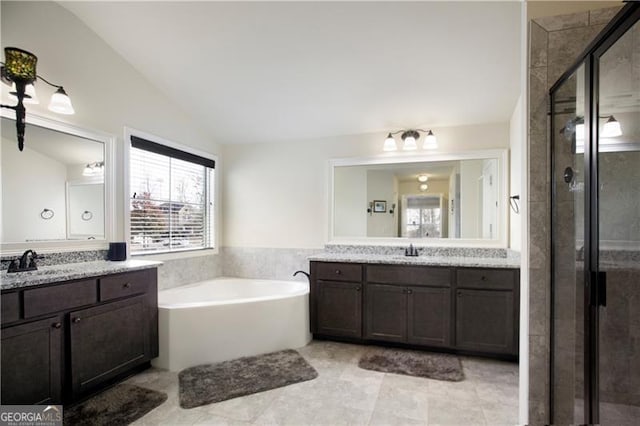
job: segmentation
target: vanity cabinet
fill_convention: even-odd
[[[381,265],[369,265],[367,269],[367,277],[365,289],[366,329],[365,337],[369,339],[434,346],[448,346],[450,342],[450,298],[451,272],[446,268]]]
[[[62,398],[62,324],[63,320],[61,316],[53,316],[47,318],[2,329],[1,348],[1,394],[2,404],[18,405],[23,404],[58,404]]]
[[[519,289],[517,285],[517,275],[515,270],[460,269],[456,272],[457,276],[456,315],[456,348],[484,352],[512,354],[517,353],[518,331],[518,316]]]
[[[368,342],[386,342],[411,346],[438,348],[458,352],[513,357],[518,355],[518,329],[519,277],[518,269],[504,269],[371,264],[357,264],[311,261],[311,289],[310,298],[311,332],[321,338],[353,338],[353,340]]]
[[[3,292],[1,301],[17,301],[17,307],[9,306],[9,312],[18,311],[18,316],[3,312],[2,335],[2,383],[1,396],[2,404],[37,404],[74,402],[146,364],[158,354],[157,270],[152,268],[139,271],[20,289]]]
[[[362,266],[358,264],[324,263],[313,262],[311,266],[311,283],[310,295],[311,329],[313,333],[322,335],[343,337],[360,338],[362,334]]]

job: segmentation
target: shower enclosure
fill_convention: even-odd
[[[551,89],[552,228],[551,306],[552,314],[551,422],[555,424],[636,424],[640,416],[640,23],[640,5],[631,3],[626,5],[590,46],[582,57]]]

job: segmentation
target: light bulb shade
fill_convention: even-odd
[[[437,149],[438,147],[437,140],[435,136],[431,130],[429,130],[425,139],[424,146],[423,144],[423,149]]]
[[[603,130],[601,136],[609,138],[610,137],[617,137],[622,135],[622,132],[620,124],[612,114],[604,125]]]
[[[423,183],[428,181],[428,176],[424,175],[419,175],[417,179],[418,179],[419,182]]]
[[[13,47],[5,47],[5,62],[4,66],[6,75],[13,81],[21,81],[27,83],[32,83],[36,78],[36,71],[37,57],[28,51]]]
[[[71,115],[75,112],[73,108],[70,100],[63,88],[59,87],[57,91],[52,95],[50,103],[48,109],[54,112],[67,115]]]
[[[84,169],[82,175],[85,176],[93,176],[94,174],[94,168],[92,164],[87,164]]]
[[[23,104],[39,104],[39,100],[38,100],[34,85],[32,84],[27,84],[25,87],[25,96],[23,100]],[[9,93],[9,98],[12,100],[17,102],[18,99],[16,95],[17,93],[17,89],[14,82],[12,84],[11,89]]]
[[[409,130],[402,133],[401,137],[403,141],[404,145],[403,146],[403,150],[416,150],[417,148],[417,144],[416,142],[419,137],[419,133],[417,131],[413,130]]]
[[[420,185],[419,186],[420,191],[424,192],[425,191],[428,189],[428,185],[425,183],[424,183]]]
[[[397,145],[395,140],[390,133],[387,137],[385,140],[383,147],[383,151],[397,151]]]

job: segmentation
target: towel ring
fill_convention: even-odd
[[[87,221],[91,220],[93,216],[92,212],[86,210],[82,213],[81,217],[83,221]]]
[[[54,217],[55,214],[53,210],[46,208],[40,213],[41,218],[45,220],[48,220]]]

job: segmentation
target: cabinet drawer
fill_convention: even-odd
[[[362,279],[362,267],[360,264],[338,263],[331,263],[319,262],[317,264],[316,271],[317,279],[324,280],[360,282]]]
[[[515,276],[516,271],[505,269],[457,269],[457,288],[485,289],[510,290],[514,290]]]
[[[447,268],[443,268],[416,266],[409,266],[369,265],[367,268],[367,282],[389,284],[424,285],[443,287],[450,287],[451,270]]]
[[[24,317],[29,318],[50,313],[62,311],[69,309],[95,303],[97,302],[97,295],[96,280],[92,279],[64,284],[24,291]]]
[[[1,312],[1,321],[3,324],[13,322],[18,320],[20,315],[19,296],[19,292],[14,292],[0,295],[1,301],[0,300]]]
[[[136,294],[141,294],[146,292],[148,287],[148,277],[146,269],[145,271],[140,271],[105,277],[100,279],[100,300],[105,301],[125,297]]]

